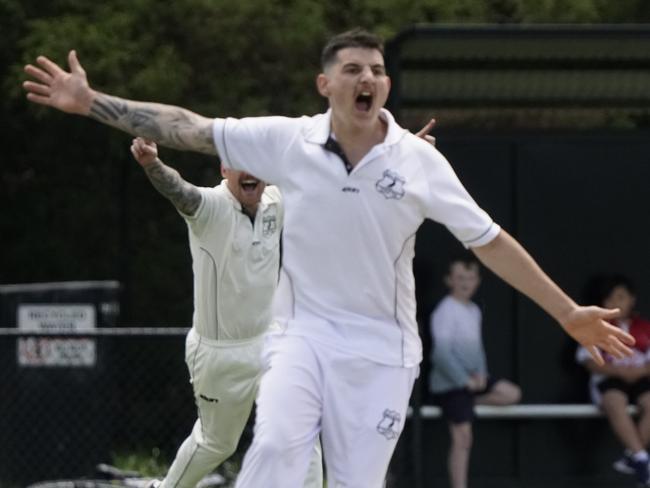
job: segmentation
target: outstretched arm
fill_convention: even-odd
[[[45,56],[38,56],[36,66],[30,64],[25,67],[25,72],[37,81],[24,81],[23,86],[27,92],[27,99],[35,103],[53,107],[65,112],[86,116],[134,135],[143,137],[168,147],[181,150],[189,150],[209,154],[216,154],[212,133],[212,120],[180,107],[154,103],[138,102],[119,98],[95,91],[89,85],[85,71],[78,60],[75,51],[70,51],[68,58],[70,73],[66,71]]]
[[[201,202],[202,196],[198,188],[190,183],[184,180],[177,171],[164,164],[157,156],[157,148],[155,143],[146,141],[141,138],[137,138],[133,140],[131,148],[132,154],[144,170],[147,176],[155,188],[164,196],[169,199],[178,210],[184,214],[189,215],[193,215],[198,208]]]
[[[472,249],[477,256],[488,268],[515,288],[529,297],[554,318],[568,334],[585,347],[598,364],[604,364],[599,348],[617,357],[632,355],[632,351],[626,346],[634,344],[634,339],[620,328],[613,326],[605,321],[618,316],[619,310],[609,310],[594,306],[586,307],[579,306],[560,289],[541,269],[519,243],[502,229],[499,235],[491,242],[483,246]]]

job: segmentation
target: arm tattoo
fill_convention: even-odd
[[[190,183],[184,180],[176,170],[167,166],[157,158],[156,161],[145,168],[145,173],[155,188],[164,196],[169,199],[178,210],[187,215],[193,215],[198,208],[202,200],[202,196],[198,188]]]
[[[145,138],[174,149],[194,151],[213,155],[217,154],[212,135],[212,120],[201,116],[188,110],[173,106],[146,102],[136,102],[98,93],[92,104],[89,115],[96,120],[134,135]]]

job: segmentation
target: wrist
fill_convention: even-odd
[[[567,296],[567,301],[559,306],[557,311],[553,311],[552,315],[559,324],[564,328],[572,321],[573,315],[579,308],[579,306],[569,298]]]
[[[148,172],[152,170],[162,166],[162,162],[156,157],[152,158],[154,159],[146,160],[140,160],[138,161],[141,166],[142,166],[144,170]]]
[[[89,116],[96,100],[100,93],[94,90],[89,87],[88,86],[84,93],[80,97],[81,102],[80,115]]]

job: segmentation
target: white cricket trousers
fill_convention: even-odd
[[[242,341],[216,341],[203,338],[192,328],[187,336],[185,354],[198,411],[198,418],[191,433],[180,447],[169,471],[161,484],[161,488],[195,488],[198,482],[234,453],[251,411],[258,388],[261,371],[261,353],[264,343],[264,335]],[[308,488],[322,488],[322,463],[319,443],[312,449],[314,453],[311,465]]]
[[[311,341],[307,338],[288,335],[277,335],[267,344],[268,367],[261,380],[257,401],[257,411],[253,443],[246,455],[236,488],[300,488],[307,473],[312,446],[320,432],[327,475],[328,488],[379,488],[383,486],[389,463],[405,421],[409,398],[419,367],[404,368],[384,365],[340,352],[331,347]]]

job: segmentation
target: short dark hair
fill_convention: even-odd
[[[624,274],[601,274],[593,276],[588,280],[583,290],[583,298],[584,304],[602,306],[604,302],[614,289],[620,286],[626,289],[631,295],[636,296],[636,286],[632,280],[625,275]]]
[[[321,58],[321,65],[323,70],[335,61],[338,51],[349,47],[358,48],[377,49],[383,56],[384,52],[384,45],[381,38],[361,28],[356,28],[351,30],[341,33],[329,39],[322,51]]]
[[[458,263],[463,265],[467,269],[474,267],[476,267],[478,272],[480,273],[480,264],[478,260],[473,253],[468,251],[466,252],[460,252],[452,256],[449,261],[447,271],[447,275],[451,275],[453,265]]]

